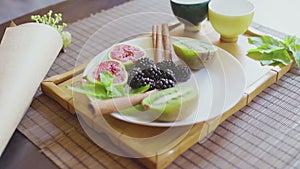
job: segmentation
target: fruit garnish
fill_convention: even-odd
[[[125,94],[124,86],[126,85],[127,80],[127,76],[128,76],[124,66],[120,63],[120,62],[112,60],[108,60],[99,63],[96,68],[95,68],[91,71],[89,73],[86,77],[86,78],[88,82],[80,87],[79,88],[69,87],[68,88],[76,92],[82,93],[94,98],[101,99],[105,99],[124,96]]]
[[[185,65],[177,65],[171,60],[165,60],[156,64],[160,69],[165,71],[168,70],[173,72],[175,79],[178,82],[184,82],[190,79],[191,75],[191,71],[189,67]]]
[[[89,73],[87,77],[89,81],[93,81],[92,82],[96,81],[101,82],[100,78],[101,72],[105,71],[110,73],[114,78],[114,82],[113,80],[114,85],[124,85],[127,81],[127,71],[126,71],[124,66],[121,62],[114,60],[107,60],[99,63],[95,69]]]
[[[181,120],[189,116],[197,108],[199,95],[193,88],[185,87],[172,87],[174,88],[169,88],[150,95],[144,99],[143,98],[142,105],[146,108],[144,109],[149,110],[149,111],[152,116],[158,118],[155,120],[162,121],[172,121]]]
[[[72,37],[70,33],[66,31],[63,31],[64,28],[68,26],[67,25],[66,23],[60,23],[62,20],[62,14],[60,13],[54,14],[54,16],[52,16],[52,11],[51,9],[48,13],[42,16],[38,15],[33,15],[31,16],[31,20],[36,22],[37,23],[41,23],[49,25],[56,29],[61,35],[63,42],[63,48],[67,48],[70,45]]]
[[[117,60],[119,61],[125,65],[125,67],[129,67],[139,59],[145,56],[146,54],[144,50],[142,48],[135,46],[127,44],[118,44],[114,46],[113,46],[110,51],[109,50],[108,57],[111,59]]]
[[[170,69],[171,70],[177,65],[171,60],[164,60],[162,61],[157,63],[157,67],[158,67],[163,70]]]
[[[125,95],[124,88],[122,88],[118,86],[113,85],[114,77],[108,72],[103,71],[103,72],[100,73],[101,81],[101,82],[94,81],[90,81],[87,83],[86,83],[79,87],[66,86],[67,88],[75,92],[85,94],[90,97],[98,99],[107,99],[116,97],[120,97]]]
[[[114,60],[107,60],[99,63],[96,68],[95,67],[92,71],[88,73],[87,77],[86,77],[89,83],[93,84],[97,84],[104,87],[106,90],[107,94],[107,98],[116,97],[122,96],[125,95],[124,87],[126,84],[128,76],[127,72],[125,69],[124,65],[118,61]]]
[[[154,60],[150,59],[152,58],[145,57],[143,58],[138,59],[134,66],[135,68],[146,69],[150,68],[155,66]]]
[[[67,88],[76,92],[80,93],[85,94],[90,97],[98,99],[106,99],[124,96],[129,95],[138,94],[146,92],[150,87],[150,85],[145,85],[128,92],[124,89],[126,84],[128,75],[123,64],[118,61],[114,60],[107,60],[99,63],[96,68],[95,68],[86,76],[87,82],[83,84],[83,85],[79,87],[75,87],[67,86]]]
[[[184,82],[190,79],[191,75],[191,71],[189,67],[185,65],[177,65],[173,70],[173,71],[175,75],[176,81],[180,82]]]
[[[197,70],[203,68],[205,63],[209,63],[213,61],[215,57],[217,49],[215,46],[208,43],[203,42],[199,40],[191,39],[182,39],[184,40],[179,40],[172,43],[175,52],[177,56],[181,59],[192,69]]]
[[[175,77],[173,72],[169,70],[162,70],[158,67],[155,65],[153,60],[149,58],[142,58],[138,60],[129,74],[129,78],[128,83],[130,87],[134,89],[139,88],[148,84],[150,85],[150,86],[149,90],[158,89],[160,89],[159,90],[168,88],[173,87],[177,84],[176,83]]]

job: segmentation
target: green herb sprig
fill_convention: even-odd
[[[66,88],[75,92],[87,95],[87,96],[98,99],[107,99],[129,95],[137,94],[146,92],[150,87],[150,85],[149,84],[135,90],[131,91],[132,92],[126,94],[125,90],[123,86],[117,86],[113,85],[114,78],[112,74],[108,72],[104,71],[100,73],[100,81],[90,82],[86,83],[79,87],[66,86]]]
[[[270,36],[264,36],[260,37],[254,37],[248,38],[248,42],[254,45],[258,48],[248,50],[248,56],[256,60],[260,61],[262,65],[287,65],[294,61],[299,68],[300,66],[300,39],[299,39],[295,36],[288,36],[282,40],[279,40],[274,38]]]
[[[31,16],[31,20],[36,22],[37,23],[41,23],[49,25],[55,28],[61,35],[63,42],[63,47],[64,49],[68,47],[70,45],[72,37],[70,33],[66,31],[63,31],[64,28],[68,26],[67,25],[66,23],[61,23],[62,19],[62,14],[60,13],[55,13],[52,17],[53,12],[51,9],[48,13],[42,16],[38,15],[33,15]]]

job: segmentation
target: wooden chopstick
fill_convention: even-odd
[[[171,46],[169,36],[170,38],[168,24],[164,23],[166,24],[162,24],[162,37],[164,52],[164,59],[167,60],[172,60]]]
[[[160,62],[164,60],[172,60],[171,43],[170,45],[169,25],[165,23],[166,24],[162,24],[162,26],[154,25],[152,27],[152,43],[154,51],[154,62],[156,63]]]
[[[154,52],[154,62],[157,63],[162,61],[163,59],[163,53],[162,38],[161,34],[162,30],[160,26],[154,25],[153,24],[152,31],[152,41]]]
[[[157,47],[156,43],[157,33],[158,25],[153,25],[152,28],[152,41],[153,49],[156,49]]]

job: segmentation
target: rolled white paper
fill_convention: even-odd
[[[44,24],[32,23],[28,23],[13,27],[7,28],[0,44],[0,157],[8,142],[28,108],[41,82],[50,68],[60,51],[63,44],[61,37],[58,31],[50,26]]]

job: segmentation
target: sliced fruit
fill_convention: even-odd
[[[101,81],[100,74],[101,72],[105,71],[110,73],[114,78],[113,85],[122,85],[122,86],[126,84],[128,77],[127,71],[126,71],[124,66],[121,62],[114,60],[107,60],[99,63],[95,69],[89,73],[87,77],[88,81],[93,82],[99,82]]]
[[[190,115],[197,108],[199,95],[193,88],[183,87],[175,87],[163,90],[162,90],[147,97],[142,101],[142,104],[145,108],[147,110],[155,117],[159,117],[156,119],[159,121],[175,121],[184,119]]]
[[[108,56],[109,58],[117,60],[121,62],[125,65],[125,67],[131,66],[134,63],[139,59],[145,56],[146,54],[144,50],[142,48],[135,46],[127,44],[118,44],[114,46],[113,46],[111,50],[109,51]]]
[[[133,106],[129,108],[123,110],[119,110],[119,113],[123,115],[132,115],[145,111],[145,110],[142,104],[138,104],[138,105]]]
[[[192,69],[196,70],[200,69],[204,67],[204,64],[209,63],[213,61],[215,57],[217,49],[214,45],[200,41],[201,40],[189,39],[183,39],[173,42],[173,45],[172,43],[175,52],[177,56],[181,59]]]

